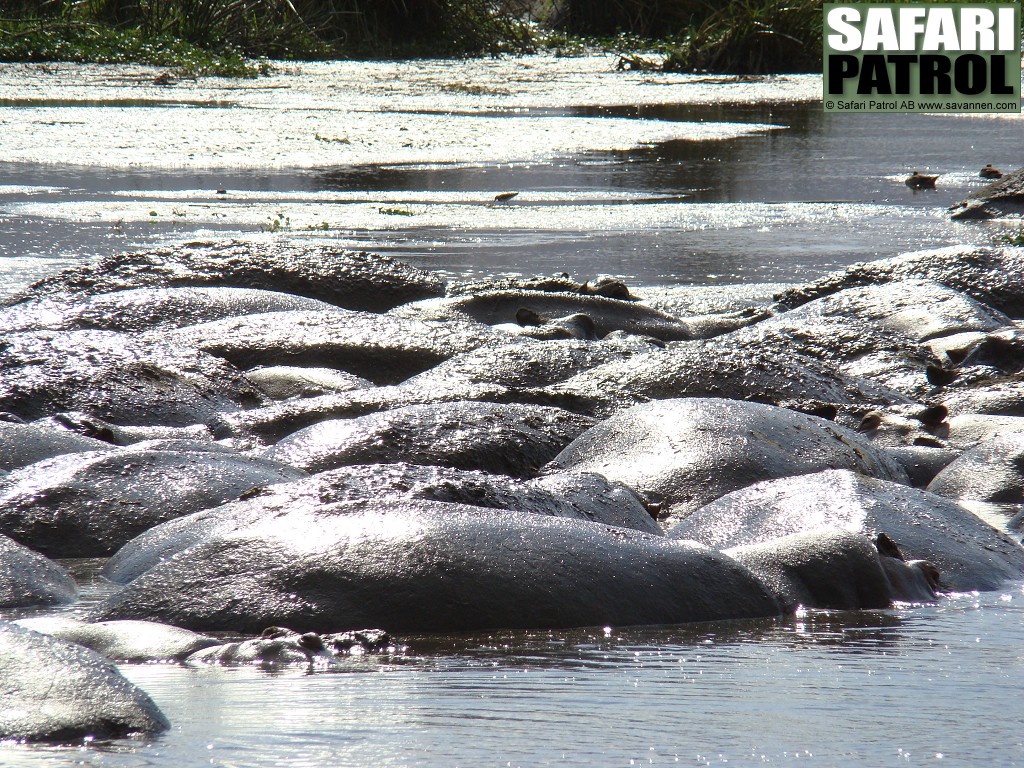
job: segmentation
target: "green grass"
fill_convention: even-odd
[[[822,4],[820,0],[738,0],[717,6],[710,14],[688,28],[680,45],[670,52],[663,65],[664,71],[701,72],[739,74],[767,74],[820,71],[822,58],[821,32],[822,22]]]
[[[0,61],[50,62],[55,61],[88,62],[110,64],[136,63],[174,68],[177,73],[188,78],[208,75],[253,78],[270,70],[267,63],[247,59],[237,52],[227,49],[215,52],[169,36],[148,36],[138,29],[120,30],[94,23],[60,19],[50,20],[37,19],[18,21],[0,21]]]
[[[267,69],[263,59],[309,59],[479,55],[532,50],[531,28],[512,10],[488,0],[211,0],[7,0],[0,4],[0,61],[88,61],[102,63],[138,63],[174,67],[190,75],[209,74],[252,77]]]

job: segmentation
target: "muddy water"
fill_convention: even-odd
[[[666,628],[492,634],[445,638],[409,638],[407,651],[397,656],[355,659],[336,671],[184,668],[172,665],[129,665],[121,671],[151,694],[174,725],[170,733],[154,738],[80,748],[0,747],[0,764],[25,766],[339,766],[669,766],[795,764],[800,765],[1016,765],[1024,761],[1019,725],[1024,709],[1017,691],[1024,666],[1024,593],[1019,586],[998,593],[954,596],[935,606],[906,607],[884,612],[837,613],[809,612],[787,620]]]
[[[233,236],[331,241],[345,247],[378,249],[450,274],[614,273],[647,283],[696,283],[800,280],[855,261],[951,243],[991,243],[1009,227],[950,222],[944,209],[981,185],[976,170],[987,163],[1014,168],[1020,139],[1019,124],[995,119],[906,115],[824,115],[814,103],[677,106],[517,109],[483,116],[508,120],[634,120],[646,126],[673,123],[747,125],[753,130],[736,138],[658,143],[627,150],[586,152],[529,162],[404,164],[288,169],[231,169],[119,168],[0,162],[0,257],[6,284],[19,283],[85,255],[198,236]],[[914,192],[901,183],[912,170],[941,174],[937,190]],[[509,203],[494,203],[495,193],[519,191]]]

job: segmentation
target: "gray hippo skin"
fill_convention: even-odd
[[[283,627],[269,627],[257,638],[213,646],[193,653],[184,662],[190,666],[207,665],[258,665],[271,668],[283,665],[298,664],[317,666],[335,666],[340,659],[353,655],[394,651],[391,636],[379,630],[364,630],[322,635],[312,632],[300,634]]]
[[[580,519],[639,530],[658,535],[664,535],[635,494],[620,484],[612,484],[597,475],[562,473],[526,482],[503,476],[439,467],[397,464],[344,467],[290,483],[271,486],[244,499],[163,523],[150,529],[124,545],[104,567],[104,576],[117,583],[127,583],[159,562],[213,535],[233,531],[262,519],[287,513],[302,505],[313,510],[322,504],[348,503],[352,509],[378,499],[422,499]]]
[[[509,291],[487,291],[478,294],[423,301],[397,308],[389,313],[400,317],[448,322],[468,319],[491,325],[515,323],[521,310],[529,311],[540,321],[578,314],[586,315],[593,322],[595,335],[600,339],[614,331],[620,330],[664,340],[679,340],[695,338],[694,330],[684,321],[635,302],[569,293],[513,290]]]
[[[0,421],[0,470],[11,471],[54,456],[91,451],[111,450],[112,446],[99,440],[84,436],[68,430],[42,424],[29,424]]]
[[[952,246],[947,248],[909,253],[895,257],[851,265],[846,269],[831,273],[813,282],[784,291],[776,297],[781,307],[794,308],[820,297],[851,287],[883,283],[907,279],[922,279],[933,280],[965,294],[1016,319],[1024,318],[1024,248],[1006,247],[998,249],[963,246]]]
[[[246,378],[262,391],[266,396],[274,400],[283,400],[299,397],[310,397],[373,387],[373,383],[367,379],[334,369],[321,367],[270,366],[255,368],[245,372]]]
[[[319,472],[344,465],[406,461],[412,463],[480,470],[522,477],[530,477],[567,444],[595,423],[593,419],[556,408],[528,405],[464,402],[458,403],[408,406],[352,419],[332,420],[313,425],[286,437],[261,453],[265,458],[311,472]]]
[[[278,365],[323,366],[340,369],[369,379],[377,384],[394,384],[432,367],[456,354],[485,344],[513,340],[509,335],[481,324],[462,321],[449,323],[423,322],[390,316],[334,308],[328,311],[274,312],[230,318],[165,332],[155,331],[148,337],[174,346],[210,354],[241,368]]]
[[[153,622],[133,620],[90,623],[63,617],[43,617],[17,620],[16,624],[27,629],[90,648],[110,660],[133,663],[181,660],[202,649],[216,645],[218,641],[213,638],[173,626]]]
[[[339,514],[328,506],[311,515],[300,511],[207,540],[154,567],[95,608],[92,619],[138,618],[162,621],[192,629],[257,632],[272,624],[300,630],[339,631],[373,626],[389,632],[444,632],[507,628],[536,628],[673,623],[778,615],[781,607],[767,589],[747,570],[719,552],[697,545],[582,521],[421,501],[412,509],[384,505],[354,514]]]
[[[1007,504],[1024,504],[1024,431],[993,436],[967,451],[937,474],[927,487],[928,491],[944,497]]]
[[[747,567],[772,589],[788,613],[800,607],[839,610],[877,609],[890,607],[894,600],[918,602],[932,600],[936,597],[923,572],[895,558],[883,556],[865,536],[837,529],[826,529],[768,540],[762,543],[726,549],[725,553]]]
[[[941,587],[954,591],[995,590],[1008,580],[1024,579],[1024,550],[1011,539],[952,501],[917,489],[840,470],[829,471],[762,482],[728,494],[697,511],[669,531],[670,538],[698,541],[713,547],[725,548],[761,543],[778,537],[825,528],[840,528],[870,536],[885,533],[909,559],[927,561],[939,569]]]
[[[768,405],[720,399],[690,398],[650,402],[624,411],[598,424],[573,441],[545,469],[546,473],[560,470],[589,471],[623,483],[640,494],[664,500],[664,513],[670,518],[680,518],[722,495],[762,480],[814,472],[827,468],[841,467],[889,480],[908,482],[903,469],[852,431],[819,418]]]
[[[222,535],[260,521],[292,512],[301,506],[313,513],[322,505],[344,502],[350,506],[334,508],[347,513],[372,502],[383,500],[428,500],[578,519],[660,535],[665,535],[635,494],[626,487],[593,474],[561,473],[528,481],[480,472],[399,463],[342,467],[293,482],[266,487],[239,500],[163,523],[147,530],[124,545],[104,566],[103,576],[117,583],[126,583],[171,556],[215,535]]]
[[[259,486],[297,479],[305,473],[273,462],[221,452],[179,452],[126,449],[112,452],[73,454],[51,458],[9,474],[0,485],[0,532],[51,557],[91,557],[108,555],[139,533],[165,520],[221,504]]]
[[[498,385],[502,387],[541,387],[562,381],[581,372],[612,361],[628,359],[634,355],[649,351],[655,347],[638,339],[609,342],[593,342],[574,339],[556,340],[538,340],[525,338],[512,343],[492,344],[462,353],[404,382],[403,387],[438,389],[454,391],[484,384]]]
[[[77,588],[75,582],[63,567],[41,555],[15,542],[6,536],[0,535],[0,609],[38,605],[49,605],[71,603],[77,598]]]
[[[154,733],[168,730],[169,723],[149,697],[120,674],[113,665],[93,651],[4,622],[0,622],[0,724],[0,738],[29,741],[80,742],[87,737],[102,739],[121,738],[133,733]]]
[[[637,337],[601,342],[573,340],[539,340],[503,337],[495,342],[460,354],[398,385],[294,400],[262,408],[236,412],[222,416],[223,434],[241,437],[251,436],[264,441],[273,442],[304,427],[333,418],[349,418],[411,405],[476,400],[499,402],[530,402],[538,398],[529,388],[546,386],[605,362],[626,360],[652,349],[652,344]]]
[[[725,337],[742,347],[768,349],[778,358],[796,356],[828,362],[834,370],[848,377],[866,379],[915,399],[931,396],[937,384],[948,385],[961,374],[950,371],[952,363],[929,347],[927,343],[952,336],[979,335],[1013,327],[1009,318],[963,294],[934,281],[908,279],[881,284],[847,288],[819,298]]]
[[[31,300],[0,310],[0,326],[10,331],[95,329],[128,332],[138,332],[161,328],[172,328],[212,321],[231,316],[280,311],[331,309],[332,305],[312,299],[279,292],[226,287],[150,288],[120,291],[114,293]]]
[[[220,413],[261,405],[265,399],[235,368],[211,356],[111,331],[44,331],[5,335],[0,341],[0,408],[28,421],[66,411],[80,411],[124,425],[152,425],[183,426],[213,422]]]
[[[96,294],[146,287],[197,286],[225,286],[277,291],[316,299],[345,308],[378,312],[409,302],[442,295],[446,285],[440,278],[384,256],[362,252],[342,251],[326,246],[291,246],[282,244],[229,241],[219,243],[201,242],[143,252],[124,253],[100,258],[37,282],[5,303],[11,305],[39,297],[79,293]]]
[[[1021,218],[1024,214],[1024,167],[1001,178],[984,188],[970,195],[964,200],[950,208],[952,220],[985,220],[999,218]]]
[[[736,343],[735,333],[709,340],[674,343],[663,349],[604,364],[578,374],[562,382],[541,388],[524,390],[517,394],[523,401],[546,403],[597,416],[607,416],[647,400],[686,397],[716,397],[776,404],[816,413],[822,406],[909,403],[907,396],[878,384],[845,376],[822,361],[763,346],[758,339],[751,343]]]

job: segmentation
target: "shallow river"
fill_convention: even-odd
[[[616,628],[444,638],[404,638],[405,650],[391,657],[356,657],[342,670],[187,669],[176,665],[126,665],[121,670],[150,694],[174,725],[169,733],[153,738],[79,747],[0,746],[0,766],[633,766],[790,763],[823,765],[1024,764],[1024,698],[1017,693],[1024,668],[1024,589],[1010,584],[1002,592],[946,597],[936,605],[852,614],[809,613],[781,621],[629,630]],[[0,162],[0,294],[84,255],[210,234],[319,239],[384,251],[453,275],[519,273],[621,274],[643,283],[722,283],[800,280],[857,260],[957,242],[993,243],[1006,228],[950,223],[944,209],[977,187],[976,170],[986,163],[1013,167],[1020,162],[1020,123],[983,118],[924,116],[823,115],[818,104],[675,106],[525,110],[531,116],[749,123],[776,128],[714,141],[675,141],[625,150],[584,152],[519,163],[430,163],[335,167],[213,170],[127,168]],[[943,173],[937,191],[913,193],[900,180],[913,169]],[[519,190],[513,202],[494,204],[494,193]]]

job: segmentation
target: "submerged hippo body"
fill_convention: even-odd
[[[118,550],[104,568],[103,576],[117,583],[127,583],[156,564],[215,535],[225,535],[261,520],[288,514],[300,507],[315,515],[323,505],[348,505],[332,507],[338,513],[349,513],[375,501],[390,500],[394,502],[423,500],[576,519],[642,531],[659,536],[664,533],[634,493],[625,487],[593,474],[561,473],[529,481],[474,471],[399,463],[349,466],[317,474],[297,481],[270,486],[237,501],[167,521],[141,533]]]
[[[0,311],[0,326],[10,331],[93,329],[132,332],[148,331],[157,328],[175,328],[240,315],[281,311],[331,309],[332,305],[313,299],[272,291],[224,287],[181,287],[177,288],[148,288],[120,291],[115,293],[29,300]]]
[[[108,555],[136,535],[160,522],[228,501],[253,488],[302,477],[304,473],[276,463],[222,452],[178,452],[125,449],[117,451],[63,455],[34,464],[8,475],[0,486],[0,532],[51,557],[91,557]]]
[[[528,405],[464,402],[457,403],[408,406],[352,419],[332,420],[313,425],[284,438],[263,452],[265,458],[311,472],[318,472],[344,465],[404,461],[414,463],[480,470],[521,477],[531,476],[569,442],[594,424],[593,419],[556,408]]]
[[[847,288],[821,297],[728,336],[741,346],[762,348],[780,358],[791,356],[827,361],[837,371],[851,378],[867,379],[912,398],[926,398],[933,392],[937,383],[948,384],[956,377],[942,368],[950,363],[927,346],[928,342],[956,335],[986,333],[1013,327],[1009,318],[960,292],[933,281],[921,280],[901,280],[888,283]]]
[[[390,632],[455,631],[496,628],[543,628],[666,623],[777,615],[779,603],[755,577],[728,557],[698,545],[666,543],[662,537],[581,521],[420,501],[414,509],[389,508],[387,503],[356,514],[335,514],[327,507],[314,517],[300,511],[207,540],[150,569],[96,608],[93,619],[137,618],[164,621],[196,630],[257,631],[272,624],[300,630],[336,631],[374,626]]]
[[[614,331],[620,330],[664,340],[677,340],[694,338],[694,331],[684,321],[638,303],[596,296],[538,291],[489,291],[478,294],[430,300],[407,305],[393,310],[391,314],[409,318],[450,322],[459,319],[469,319],[490,325],[516,323],[520,310],[526,310],[541,320],[564,317],[579,314],[586,316],[592,321],[597,338],[601,338]]]
[[[882,555],[866,536],[838,529],[824,529],[767,540],[761,543],[726,549],[726,554],[746,566],[771,588],[787,611],[795,611],[798,607],[837,610],[877,609],[890,607],[893,601],[928,601],[936,597],[925,571],[895,558]]]
[[[446,284],[439,278],[382,255],[339,250],[326,246],[291,246],[282,244],[230,241],[215,243],[195,243],[143,252],[124,253],[103,257],[37,282],[5,303],[11,306],[27,299],[56,295],[107,293],[145,287],[196,286],[224,286],[276,291],[310,298],[351,309],[379,312],[409,302],[442,295]]]
[[[1024,216],[1024,167],[1012,173],[1004,175],[992,184],[970,195],[964,200],[950,208],[952,220],[981,220],[1011,218],[1018,219]]]
[[[80,411],[124,425],[151,425],[184,426],[215,421],[221,413],[263,404],[264,397],[232,366],[211,356],[111,331],[42,331],[6,335],[0,342],[0,408],[28,421],[66,411]]]
[[[169,723],[149,697],[120,674],[112,664],[91,650],[5,622],[0,622],[0,710],[0,739],[81,743],[87,737],[102,739],[122,738],[133,733],[156,733],[169,729]]]
[[[1005,504],[1024,504],[1024,432],[1012,432],[993,436],[967,451],[940,471],[927,487],[928,491],[948,498],[980,501]]]
[[[623,483],[639,493],[664,500],[664,512],[671,517],[682,517],[720,496],[760,480],[814,472],[830,467],[842,467],[885,479],[907,482],[902,468],[855,433],[823,419],[768,405],[720,399],[689,398],[653,402],[628,409],[596,425],[567,446],[548,466],[545,471],[568,470],[594,472]]]
[[[615,360],[623,360],[652,349],[651,345],[638,340],[633,342],[609,343],[586,341],[576,339],[550,340],[521,339],[515,342],[487,345],[459,354],[427,371],[405,381],[403,386],[453,390],[462,387],[472,387],[482,384],[493,384],[505,387],[541,387],[562,381],[578,373]]]
[[[91,451],[108,450],[112,447],[100,440],[77,434],[71,431],[44,424],[27,424],[0,421],[0,470],[9,471],[58,455]]]
[[[40,554],[17,543],[6,536],[0,535],[0,609],[42,605],[50,605],[70,603],[76,599],[77,589],[75,582],[64,568]]]
[[[298,397],[310,397],[373,387],[373,383],[361,377],[331,368],[286,366],[267,366],[246,371],[245,376],[268,397],[274,400],[285,400]]]
[[[668,532],[671,538],[699,541],[710,546],[724,548],[763,543],[776,538],[830,527],[873,536],[884,532],[909,559],[929,561],[938,569],[942,587],[957,591],[998,589],[1007,580],[1024,578],[1024,550],[1006,536],[955,503],[931,493],[844,470],[829,470],[819,473],[775,479],[746,487],[724,496],[699,509]]]
[[[169,625],[143,621],[119,621],[90,623],[64,617],[42,617],[19,620],[15,623],[22,627],[72,643],[84,646],[111,660],[132,663],[181,660],[201,649],[216,645],[218,641],[210,637]]]
[[[385,315],[334,308],[328,311],[273,312],[225,319],[153,335],[161,341],[221,358],[241,368],[288,365],[332,367],[364,377],[378,384],[394,384],[434,366],[454,355],[488,343],[508,340],[508,335],[479,324],[422,322]]]
[[[650,400],[690,397],[718,397],[784,405],[801,410],[815,410],[823,404],[885,404],[910,402],[906,396],[883,386],[845,376],[819,361],[790,354],[778,355],[776,350],[753,344],[737,344],[731,334],[714,339],[670,344],[664,349],[635,355],[629,359],[607,363],[582,372],[562,382],[522,393],[522,397],[597,416],[606,416]]]
[[[984,248],[965,246],[952,246],[947,248],[909,253],[891,258],[852,265],[846,269],[831,273],[813,282],[784,291],[776,297],[780,305],[789,308],[797,307],[822,296],[833,294],[846,288],[910,279],[932,280],[968,295],[980,302],[1017,319],[1024,317],[1024,247]]]

